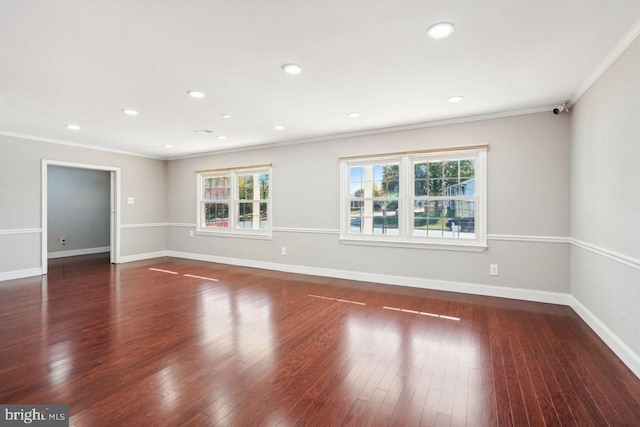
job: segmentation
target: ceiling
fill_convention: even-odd
[[[228,1],[206,0],[0,0],[0,133],[30,136],[162,158],[170,158],[249,146],[307,140],[334,135],[480,115],[545,108],[576,97],[602,62],[640,22],[639,0],[578,0],[546,1],[516,0],[238,0]],[[427,36],[427,27],[444,20],[456,27],[451,37],[436,41]],[[302,73],[290,76],[280,68],[285,63],[300,64]],[[190,89],[206,93],[206,98],[194,99],[186,94]],[[462,103],[446,102],[451,95],[464,95]],[[127,107],[140,112],[135,118],[121,113]],[[353,111],[361,113],[359,119],[346,116]],[[66,129],[67,124],[79,125],[79,130]],[[193,132],[207,128],[214,133]]]

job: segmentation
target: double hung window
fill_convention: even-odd
[[[345,243],[378,244],[394,246],[423,247],[438,247],[446,249],[483,250],[486,246],[486,147],[405,153],[360,158],[354,157],[341,159],[341,240]]]
[[[237,169],[202,171],[197,172],[198,192],[198,232],[223,235],[254,236],[270,237],[272,232],[271,207],[271,179],[272,171],[270,166],[262,166]]]

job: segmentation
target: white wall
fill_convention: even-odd
[[[48,191],[47,216],[48,224],[47,228],[48,236],[47,248],[50,255],[58,256],[70,251],[76,253],[81,250],[97,250],[110,246],[110,215],[111,181],[110,172],[75,168],[54,166],[50,165],[48,169],[47,187]],[[59,242],[62,237],[66,237],[66,245]]]
[[[166,161],[140,157],[0,135],[0,280],[39,274],[41,267],[41,179],[42,159],[98,165],[120,168],[122,177],[121,212],[121,256],[134,256],[144,253],[166,250],[166,227],[127,228],[127,225],[166,224],[167,201],[166,196]],[[127,196],[135,197],[135,205],[127,205]]]
[[[636,40],[576,104],[572,113],[571,162],[571,236],[580,245],[573,245],[571,259],[571,293],[616,336],[635,353],[636,372],[640,372],[640,311],[637,306],[640,301],[640,198],[637,191],[640,180],[640,78],[640,40]]]
[[[168,246],[170,251],[207,256],[294,266],[440,281],[451,281],[530,290],[565,293],[569,291],[569,248],[567,243],[533,242],[535,237],[569,237],[569,119],[567,115],[554,116],[551,112],[420,129],[229,153],[172,161],[168,163],[169,223],[196,223],[195,170],[273,163],[273,217],[275,229],[273,241],[264,241],[204,236],[189,237],[189,227],[169,227]],[[475,145],[488,143],[488,233],[493,236],[486,251],[475,253],[435,250],[356,246],[341,244],[336,233],[339,227],[339,157],[431,148]],[[489,276],[489,263],[500,264],[500,276]],[[512,238],[525,235],[522,241],[496,240],[505,235]],[[280,256],[281,246],[287,247],[287,256]]]

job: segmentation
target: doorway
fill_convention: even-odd
[[[49,248],[55,244],[55,256],[67,256],[91,253],[96,253],[96,251],[109,252],[110,263],[118,263],[120,256],[120,169],[106,166],[57,161],[42,159],[42,210],[41,214],[42,222],[42,259],[41,263],[43,275],[48,273]],[[68,238],[56,227],[51,227],[55,229],[50,231],[49,207],[55,208],[55,216],[60,217],[58,210],[64,211],[65,207],[57,205],[56,200],[49,201],[51,184],[68,175],[73,175],[73,169],[83,170],[85,177],[95,176],[101,179],[105,178],[100,172],[106,172],[108,175],[106,179],[108,187],[107,200],[99,201],[108,208],[108,230],[101,230],[102,234],[108,235],[108,247],[91,248],[87,250],[65,250]],[[75,236],[80,237],[83,228],[79,222],[73,231],[79,233]],[[85,225],[84,229],[88,228],[89,237],[85,236],[91,242],[90,234],[92,225]],[[73,198],[70,199],[69,205],[73,205]],[[70,206],[69,215],[72,211],[72,206]],[[106,223],[101,226],[106,229]],[[107,238],[103,235],[103,242]],[[83,197],[80,193],[77,197]],[[64,223],[66,219],[60,220]]]

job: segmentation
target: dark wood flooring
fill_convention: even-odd
[[[241,426],[417,426],[573,425],[580,426],[640,426],[640,382],[569,307],[380,285],[167,258],[110,266],[104,255],[51,260],[48,276],[0,283],[0,403],[69,403],[72,426],[230,425]]]

